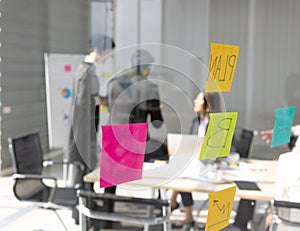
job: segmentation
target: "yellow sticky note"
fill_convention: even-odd
[[[200,160],[205,159],[211,158],[224,157],[229,155],[233,136],[236,124],[238,113],[236,112],[226,112],[224,113],[210,113],[209,116],[210,118],[207,131],[203,142],[202,147],[200,154]]]
[[[210,63],[208,69],[208,74],[205,91],[208,92],[229,92],[231,88],[232,82],[234,75],[238,58],[239,52],[239,46],[235,46],[223,44],[219,44],[211,43]]]
[[[101,105],[100,110],[102,112],[108,112],[108,107],[105,105]]]
[[[209,205],[205,231],[218,231],[228,226],[234,200],[234,198],[236,191],[236,186],[234,186],[220,191],[214,192],[209,194]]]
[[[107,78],[111,78],[112,75],[111,72],[107,71],[106,73],[105,71],[105,77]]]

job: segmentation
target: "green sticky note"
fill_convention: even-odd
[[[203,142],[202,147],[199,158],[200,160],[205,159],[229,156],[233,136],[236,124],[238,113],[236,112],[227,112],[225,113],[210,113],[210,118],[207,131]]]

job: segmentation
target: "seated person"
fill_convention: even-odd
[[[300,139],[298,139],[298,138],[300,134],[300,125],[296,125],[292,127],[291,135],[291,139],[288,145],[292,152],[293,151],[299,151],[300,149]],[[270,144],[272,139],[273,131],[273,129],[269,130],[262,130],[261,133],[262,139],[268,144]],[[267,216],[266,215],[265,226],[266,230],[269,230],[269,226],[271,222],[272,216],[271,210],[269,210]]]
[[[194,110],[197,114],[197,117],[193,119],[192,124],[190,131],[190,134],[197,134],[201,137],[204,137],[206,132],[209,120],[209,111],[215,112],[217,107],[213,107],[212,105],[218,105],[219,99],[217,94],[213,93],[208,93],[200,92],[194,100]],[[180,193],[182,198],[182,202],[184,206],[185,216],[184,220],[181,221],[176,224],[177,226],[181,226],[189,224],[192,226],[194,223],[192,213],[193,199],[191,193],[173,191],[171,198],[170,197],[171,203],[171,210],[173,211],[179,207],[177,200],[176,201],[178,193]]]

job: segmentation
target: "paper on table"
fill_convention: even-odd
[[[227,181],[251,181],[256,182],[263,181],[263,172],[268,170],[262,164],[248,163],[240,162],[239,164],[239,168],[237,169],[230,169],[224,170],[223,175],[223,179]]]

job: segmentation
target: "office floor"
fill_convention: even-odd
[[[56,231],[65,230],[58,218],[53,211],[36,208],[34,204],[26,202],[21,202],[16,199],[13,194],[13,180],[8,177],[0,177],[0,230],[7,231],[15,231],[19,230],[30,231]],[[204,223],[207,215],[207,210],[206,208],[201,212],[199,216],[196,216],[198,209],[207,197],[207,194],[193,193],[193,196],[195,200],[194,209],[193,213],[195,218],[198,223]],[[75,225],[74,221],[71,217],[71,213],[68,209],[58,210],[59,215],[68,229],[74,231],[80,230],[79,225]],[[183,211],[179,209],[172,212],[172,221],[180,220],[183,219]],[[257,213],[262,215],[267,203],[263,203],[258,206]],[[133,196],[133,192],[129,192],[118,188],[118,194]],[[231,231],[237,231],[240,229],[230,226],[224,230]],[[160,231],[161,228],[152,226],[149,231]],[[231,213],[231,222],[232,222],[236,212]],[[257,215],[256,222],[260,222],[261,217]],[[144,196],[145,192],[141,192],[140,196]],[[237,201],[234,206],[234,210],[236,209]],[[175,231],[182,230],[180,229],[172,229]],[[53,172],[57,173],[56,168]],[[141,226],[139,230],[143,230]],[[132,228],[126,230],[133,230]],[[125,207],[120,209],[126,209]],[[269,158],[273,159],[274,157]]]
[[[8,177],[2,177],[0,180],[0,230],[7,231],[15,231],[19,230],[30,231],[38,231],[42,230],[47,231],[61,231],[65,230],[63,226],[54,212],[52,211],[37,208],[34,203],[22,202],[19,201],[14,197],[12,189],[13,189],[13,180]],[[74,231],[80,230],[79,225],[76,225],[71,217],[71,212],[67,209],[58,210],[59,215],[68,229]],[[195,194],[195,200],[194,213],[196,216],[197,210],[206,196],[205,194]],[[178,220],[183,219],[183,212],[179,209],[173,212],[172,216],[172,220]],[[199,222],[205,222],[207,211],[201,212],[197,220]],[[127,194],[126,193],[125,190],[120,189],[117,194]],[[151,227],[151,231],[157,230],[157,231],[162,229],[158,227]],[[130,192],[126,195],[132,196],[132,192]],[[139,212],[137,208],[135,208],[135,212]],[[172,229],[175,231],[181,229]],[[118,208],[121,209],[127,209],[125,208]],[[129,223],[124,225],[130,225]],[[142,230],[142,226],[141,228],[138,230]],[[133,211],[131,207],[131,211]]]

